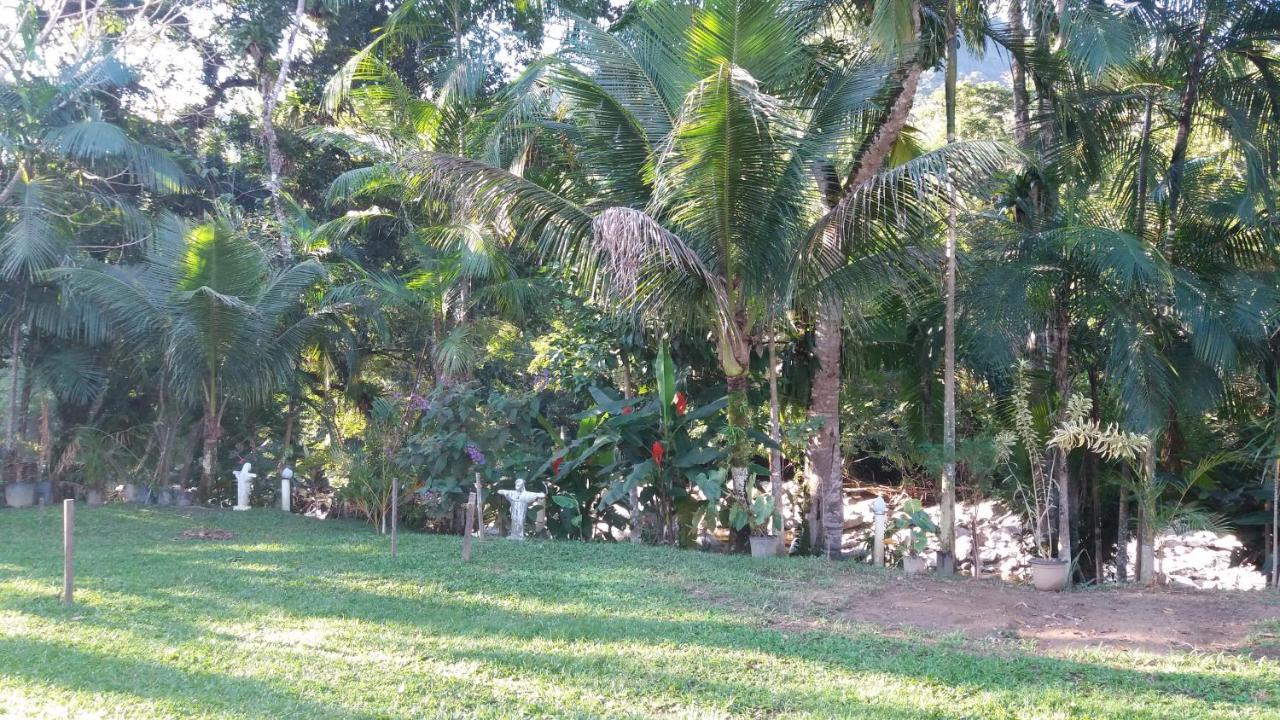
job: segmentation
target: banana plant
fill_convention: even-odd
[[[600,388],[590,389],[595,405],[578,415],[576,437],[563,442],[533,477],[548,476],[546,482],[554,491],[550,500],[575,527],[582,527],[581,515],[589,508],[616,527],[625,520],[615,507],[638,488],[642,505],[655,510],[660,522],[662,541],[676,542],[679,530],[695,527],[703,517],[713,517],[723,495],[725,473],[721,467],[725,452],[720,441],[724,411],[729,399],[722,397],[690,409],[688,396],[681,390],[668,348],[661,345],[654,364],[654,392],[637,398],[619,398]]]

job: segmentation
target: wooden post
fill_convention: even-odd
[[[482,487],[482,479],[481,475],[478,471],[475,475],[475,491],[473,495],[475,520],[474,528],[478,538],[482,540],[484,536],[483,508],[484,499]]]
[[[63,602],[66,607],[73,604],[74,582],[74,569],[73,565],[74,543],[75,499],[68,499],[63,501],[63,528],[64,550],[64,577]]]
[[[477,494],[472,491],[469,495],[466,507],[466,512],[462,545],[462,558],[463,562],[469,562],[471,554],[471,546],[473,531],[473,524],[475,517],[475,510]]]
[[[397,557],[398,533],[398,517],[399,485],[398,478],[393,478],[391,498],[391,527],[390,554],[393,559]]]

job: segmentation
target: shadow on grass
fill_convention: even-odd
[[[1186,705],[1208,700],[1230,706],[1260,705],[1249,697],[1264,688],[1248,679],[1194,672],[1132,669],[1017,653],[1003,658],[928,639],[905,639],[861,631],[784,633],[759,626],[763,614],[737,612],[699,600],[690,591],[697,588],[768,602],[769,593],[750,584],[810,576],[814,568],[752,564],[644,548],[608,548],[572,543],[480,543],[473,564],[458,562],[458,539],[404,535],[401,559],[391,562],[377,537],[329,533],[310,528],[291,537],[288,517],[277,532],[244,533],[230,544],[159,545],[134,551],[130,578],[117,578],[121,569],[94,564],[82,579],[87,590],[122,596],[142,613],[122,613],[91,605],[77,612],[76,622],[143,639],[183,642],[200,639],[236,643],[237,637],[213,637],[209,624],[233,624],[264,615],[285,616],[299,622],[357,621],[374,627],[367,642],[412,658],[424,650],[454,662],[480,662],[512,678],[534,673],[595,691],[615,678],[626,678],[635,695],[649,689],[671,694],[671,702],[718,708],[728,699],[733,712],[806,711],[823,716],[848,715],[847,702],[859,702],[858,713],[887,718],[918,717],[921,710],[862,701],[846,688],[796,687],[762,678],[752,684],[741,672],[751,654],[804,663],[800,670],[837,669],[856,681],[888,675],[973,695],[984,693],[999,707],[1034,707],[1044,696],[1088,701],[1089,693],[1125,693],[1144,702],[1174,694]],[[281,702],[299,702],[293,694],[260,681],[89,654],[74,648],[18,639],[3,641],[0,670],[34,680],[76,686],[82,679],[24,675],[19,657],[28,652],[79,653],[104,669],[93,689],[149,694],[189,684],[208,683],[213,693],[234,696],[262,692]],[[694,672],[629,656],[628,645],[669,654],[690,646],[727,659],[728,672]],[[63,621],[68,615],[51,597],[0,596],[0,607]],[[583,645],[580,652],[549,647],[533,652],[519,646],[530,639]],[[332,709],[302,704],[320,715]],[[203,701],[176,694],[170,700]]]

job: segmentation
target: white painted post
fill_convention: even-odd
[[[281,494],[280,503],[282,511],[288,514],[291,510],[291,480],[294,474],[291,468],[286,467],[282,472],[281,479]]]
[[[885,566],[885,553],[884,542],[887,507],[882,497],[877,496],[872,506],[874,517],[873,531],[874,535],[873,548],[874,565],[881,567]]]

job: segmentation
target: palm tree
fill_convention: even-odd
[[[126,346],[140,349],[155,348],[161,354],[161,404],[167,397],[200,410],[202,446],[200,495],[207,500],[212,494],[223,413],[232,401],[254,406],[267,400],[273,390],[285,385],[323,316],[301,312],[302,294],[323,278],[321,266],[312,259],[274,271],[264,250],[221,218],[162,238],[139,264],[89,267],[65,273],[74,289],[100,306]]]
[[[884,197],[909,182],[927,190],[947,153],[929,155],[885,173],[856,178],[825,212],[810,174],[814,165],[829,166],[832,155],[857,139],[867,114],[881,111],[874,99],[889,64],[861,57],[827,64],[815,63],[815,51],[804,41],[818,31],[821,16],[815,8],[772,0],[716,0],[690,9],[648,5],[611,33],[580,22],[566,51],[537,65],[517,86],[526,91],[509,102],[508,118],[547,98],[561,145],[568,145],[565,169],[552,190],[489,164],[436,152],[419,152],[402,165],[424,188],[460,212],[506,227],[534,241],[540,253],[569,269],[574,282],[597,299],[660,312],[673,324],[704,330],[715,347],[729,395],[730,467],[743,473],[750,451],[747,395],[752,339],[768,312],[776,287],[794,277],[820,278],[830,294],[864,276],[846,267],[845,256],[822,247],[827,231],[868,223],[888,204]],[[952,151],[953,166],[991,168],[998,153],[985,146]],[[861,254],[896,242],[886,233],[869,233]],[[538,141],[528,129],[518,122],[520,156]],[[921,196],[905,193],[898,208],[916,208]],[[818,297],[817,284],[808,281],[798,297]]]

